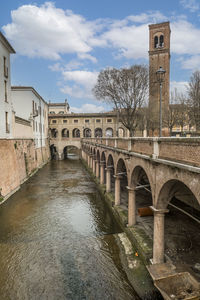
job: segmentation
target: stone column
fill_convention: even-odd
[[[120,205],[120,184],[121,176],[117,175],[114,176],[115,180],[115,205]]]
[[[81,154],[82,159],[84,159],[84,151],[82,149]]]
[[[101,162],[100,165],[100,184],[104,184],[105,179],[104,176],[104,170],[105,166],[104,162]]]
[[[97,159],[96,164],[96,177],[99,178],[99,161]]]
[[[165,213],[166,213],[170,210],[164,209],[156,209],[155,207],[151,206],[152,211],[153,209],[154,215],[154,228],[153,247],[153,264],[159,264],[164,263],[164,221]]]
[[[111,167],[107,167],[106,170],[106,191],[107,193],[111,192],[111,170],[112,168]]]
[[[95,170],[96,172],[96,170],[95,166],[96,168],[96,162],[95,157],[93,157],[93,161],[92,168],[94,174],[96,174]]]
[[[94,155],[90,154],[90,167],[92,170],[93,166],[93,156]]]
[[[128,225],[129,227],[135,225],[136,223],[136,203],[135,188],[131,188],[127,186],[128,192]]]
[[[87,160],[88,168],[90,165],[90,156],[91,155],[87,154]]]

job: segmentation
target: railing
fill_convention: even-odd
[[[188,164],[195,166],[200,167],[200,137],[194,138],[181,138],[183,137],[175,138],[145,138],[136,137],[132,138],[86,138],[82,139],[82,143],[96,144],[100,144],[109,147],[125,150],[131,153],[132,152],[141,154],[146,155],[154,159],[158,158],[161,159],[169,160],[178,162]]]

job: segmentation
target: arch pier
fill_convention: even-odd
[[[120,208],[127,215],[126,230],[131,227],[138,228],[144,232],[147,239],[152,239],[153,245],[151,252],[148,257],[148,261],[154,265],[166,263],[170,261],[175,265],[185,264],[190,271],[200,264],[200,258],[198,254],[200,243],[200,188],[199,184],[200,178],[200,138],[112,138],[96,138],[82,139],[81,143],[82,149],[82,156],[99,180],[101,185],[105,185],[106,193],[112,193],[114,200],[114,209]],[[195,276],[200,278],[200,269]]]

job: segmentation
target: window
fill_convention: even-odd
[[[164,47],[164,36],[162,34],[160,37],[160,41],[159,45],[160,47]]]
[[[78,120],[74,120],[74,123],[78,123]]]
[[[5,97],[5,102],[8,102],[7,95],[7,82],[5,79],[4,83],[4,87]]]
[[[154,39],[154,48],[158,48],[159,44],[158,43],[158,36],[155,36]]]
[[[112,119],[107,119],[107,123],[112,123]]]
[[[59,114],[64,114],[64,111],[59,111]]]
[[[38,106],[38,112],[40,116],[41,114],[41,106]]]
[[[8,69],[6,61],[6,57],[4,57],[4,77],[8,78]]]
[[[10,131],[10,130],[8,122],[8,112],[5,112],[5,121],[6,129],[6,133],[9,133]]]
[[[51,111],[48,113],[52,114],[55,114],[55,111]]]
[[[52,120],[52,123],[55,124],[57,123],[57,120]]]
[[[89,123],[89,119],[87,119],[86,118],[85,123]]]
[[[63,120],[63,123],[67,123],[67,120]]]
[[[100,123],[102,121],[100,119],[96,119],[96,123]]]

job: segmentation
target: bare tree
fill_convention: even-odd
[[[177,89],[173,89],[175,90],[171,92],[170,99],[169,109],[166,115],[164,123],[169,129],[170,135],[172,135],[172,131],[174,126],[180,125],[181,127],[181,131],[183,131],[183,128],[187,123],[188,118],[187,111],[186,99],[184,95],[178,92]]]
[[[193,120],[196,126],[196,131],[199,132],[200,132],[200,71],[195,71],[192,75],[190,79],[190,81],[188,85],[188,105],[190,109],[190,117],[191,123]]]
[[[108,68],[100,72],[97,81],[97,83],[93,89],[93,93],[98,100],[102,100],[106,102],[111,104],[119,113],[119,118],[121,122],[129,131],[131,136],[133,136],[138,125],[139,114],[139,110],[145,102],[147,96],[148,88],[148,70],[146,66],[139,65],[135,65],[130,68],[114,69],[116,68]]]

